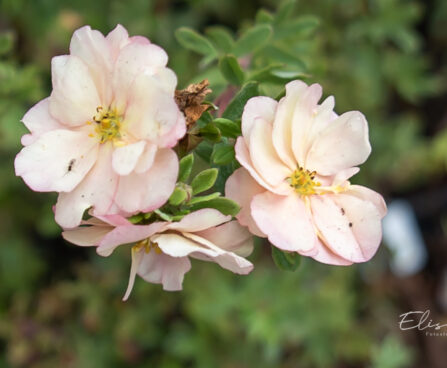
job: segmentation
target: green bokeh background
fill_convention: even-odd
[[[94,0],[0,0],[0,367],[204,367],[240,368],[245,367],[371,367],[376,368],[445,367],[447,337],[429,338],[415,331],[401,332],[397,324],[399,314],[416,309],[430,309],[435,317],[447,324],[447,311],[440,296],[446,288],[447,244],[447,93],[447,32],[447,3],[442,0],[423,1],[389,0],[299,1],[290,17],[313,15],[319,19],[320,27],[304,37],[298,36],[286,45],[288,52],[301,58],[307,67],[307,81],[322,83],[325,95],[336,95],[336,112],[360,110],[368,117],[373,153],[355,180],[385,194],[387,200],[406,198],[415,208],[429,253],[429,262],[421,273],[404,279],[393,276],[387,266],[392,254],[383,246],[371,263],[344,268],[325,266],[304,258],[297,272],[282,272],[273,265],[268,245],[259,241],[251,258],[257,268],[247,277],[236,276],[212,264],[197,261],[186,276],[183,291],[175,293],[163,292],[160,286],[138,281],[129,302],[120,301],[128,280],[130,252],[123,248],[108,258],[100,258],[92,249],[78,248],[62,240],[52,212],[56,195],[34,193],[14,174],[13,158],[21,148],[20,137],[27,131],[19,121],[28,108],[50,93],[50,61],[52,56],[67,53],[72,31],[86,23],[107,34],[117,23],[123,24],[131,35],[144,35],[167,50],[170,57],[169,65],[178,75],[180,89],[207,74],[216,98],[224,86],[215,66],[204,68],[197,55],[181,47],[173,36],[177,27],[188,26],[202,32],[216,24],[226,26],[236,36],[253,24],[260,8],[275,14],[277,2],[273,0],[183,0]],[[273,95],[275,90],[266,86],[262,92]]]

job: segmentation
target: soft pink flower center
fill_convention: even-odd
[[[315,171],[311,172],[301,167],[298,167],[287,180],[290,185],[298,194],[303,195],[308,195],[317,194],[316,187],[320,187],[322,183],[314,181],[316,173]]]
[[[101,105],[97,109],[97,113],[93,117],[93,121],[96,125],[94,130],[99,138],[100,143],[104,143],[108,141],[118,141],[121,137],[121,128],[122,124],[123,116],[118,113],[116,109],[111,109],[105,110]],[[93,124],[90,120],[86,124]],[[95,136],[92,132],[91,137]]]

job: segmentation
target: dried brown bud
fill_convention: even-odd
[[[192,126],[211,105],[203,104],[206,95],[212,92],[212,90],[208,88],[210,82],[206,79],[201,82],[196,84],[189,85],[186,89],[180,90],[175,90],[175,99],[177,104],[179,108],[184,114],[186,118],[186,123],[188,128]]]

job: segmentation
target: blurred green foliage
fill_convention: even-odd
[[[0,367],[185,367],[345,367],[403,368],[411,365],[414,354],[400,339],[395,324],[398,314],[385,293],[370,291],[375,286],[364,281],[363,267],[338,268],[323,266],[304,258],[297,272],[281,272],[275,268],[268,246],[260,242],[251,258],[258,267],[247,277],[235,276],[210,264],[196,262],[185,280],[183,293],[161,292],[161,287],[138,280],[129,302],[121,302],[129,271],[130,252],[123,250],[106,259],[98,257],[93,250],[77,248],[62,241],[52,216],[53,194],[33,194],[20,179],[14,177],[12,162],[20,147],[20,137],[27,131],[19,121],[27,109],[50,92],[50,60],[53,55],[67,53],[70,36],[75,29],[86,24],[107,33],[119,22],[133,34],[145,35],[169,51],[171,67],[177,72],[181,89],[191,82],[209,78],[215,99],[227,90],[235,92],[243,85],[241,94],[247,97],[259,88],[261,93],[274,97],[281,95],[285,82],[298,78],[323,84],[325,93],[335,95],[337,112],[357,109],[365,113],[369,121],[373,153],[357,180],[395,196],[412,188],[422,188],[435,178],[444,176],[447,162],[447,129],[441,125],[441,118],[424,111],[424,100],[439,98],[445,91],[447,69],[441,66],[447,60],[445,28],[447,9],[444,0],[435,1],[429,17],[423,2],[399,0],[356,0],[305,2],[284,1],[278,8],[275,1],[149,0],[71,0],[0,0],[0,231],[2,238],[0,253]],[[235,102],[215,124],[225,138],[215,147],[205,141],[200,149],[225,176],[234,169],[231,135],[238,131],[237,113],[241,107]],[[430,54],[421,34],[422,19],[425,34],[433,43]],[[384,254],[379,254],[372,263],[372,269],[380,269]],[[216,185],[222,190],[224,178],[219,177]]]

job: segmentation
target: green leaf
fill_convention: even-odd
[[[236,42],[234,50],[234,54],[239,57],[245,55],[254,51],[262,47],[267,43],[268,43],[272,35],[273,31],[271,26],[267,24],[261,24],[253,27],[247,30]]]
[[[256,15],[255,19],[257,24],[261,24],[265,23],[269,24],[273,22],[274,21],[274,17],[271,13],[264,9],[260,9],[256,14]]]
[[[231,120],[223,118],[218,118],[214,120],[213,121],[213,122],[221,132],[222,136],[232,138],[236,138],[241,135],[241,129],[240,124],[237,123]]]
[[[232,145],[228,145],[224,143],[220,143],[222,144],[216,144],[213,149],[213,152],[211,158],[212,162],[218,165],[225,165],[231,162],[235,157],[235,153],[234,148]]]
[[[205,55],[209,57],[217,57],[217,52],[209,40],[195,31],[186,27],[182,27],[176,30],[175,35],[179,43],[184,47],[190,50],[192,50],[200,54]]]
[[[128,218],[127,220],[133,224],[134,224],[138,223],[144,219],[144,215],[143,213],[139,213],[139,214],[134,215]]]
[[[193,195],[200,193],[209,189],[213,186],[217,178],[218,173],[218,169],[214,168],[210,168],[212,169],[207,169],[201,172],[193,179],[191,183],[192,191]]]
[[[226,55],[220,59],[219,66],[221,72],[228,82],[232,83],[231,84],[239,86],[243,84],[244,80],[244,73],[239,64],[235,56],[231,55]]]
[[[281,3],[275,16],[275,24],[281,24],[288,18],[294,7],[296,2],[296,0],[286,0]]]
[[[154,210],[154,212],[162,219],[166,221],[173,221],[173,216],[165,213],[159,209]]]
[[[275,46],[270,45],[264,50],[266,55],[271,59],[278,62],[285,64],[289,66],[293,66],[297,68],[302,71],[306,71],[307,69],[305,63],[296,55],[290,52]]]
[[[240,205],[235,202],[227,198],[216,198],[211,200],[194,204],[191,208],[192,210],[196,210],[204,208],[212,208],[216,209],[222,213],[222,214],[227,215],[236,216],[240,209]]]
[[[295,271],[298,267],[300,263],[301,257],[298,253],[292,253],[284,252],[272,245],[272,257],[276,265],[280,270],[287,271]]]
[[[182,158],[179,163],[179,168],[178,181],[181,182],[187,182],[188,179],[191,173],[192,168],[194,163],[194,157],[192,153],[191,153]]]
[[[1,32],[0,35],[0,55],[2,55],[6,54],[11,51],[12,48],[14,43],[14,36],[13,32]]]
[[[203,196],[194,197],[186,204],[191,205],[198,203],[203,202],[204,202],[220,197],[221,194],[218,192],[216,192],[211,194]]]
[[[290,37],[296,38],[299,37],[304,37],[309,35],[320,25],[320,21],[317,17],[310,15],[305,15],[307,16],[302,16],[290,22],[279,24],[275,29],[274,39],[278,40]]]
[[[221,139],[221,135],[220,131],[214,123],[208,123],[208,124],[201,128],[200,128],[199,132],[200,136],[212,142],[219,142]]]
[[[169,199],[170,204],[175,206],[179,205],[184,202],[188,199],[189,195],[188,191],[180,186],[176,186],[176,187],[171,195]]]
[[[213,147],[213,145],[208,141],[202,141],[194,150],[195,154],[201,158],[201,159],[207,163],[210,163],[210,158],[212,153]]]
[[[252,97],[259,95],[258,83],[253,81],[245,84],[242,88],[236,95],[229,104],[223,113],[221,117],[231,120],[236,120],[240,119],[245,105],[248,100]]]
[[[206,29],[205,32],[211,39],[217,48],[225,53],[231,53],[234,46],[234,40],[230,32],[226,28],[218,26],[214,26]]]

